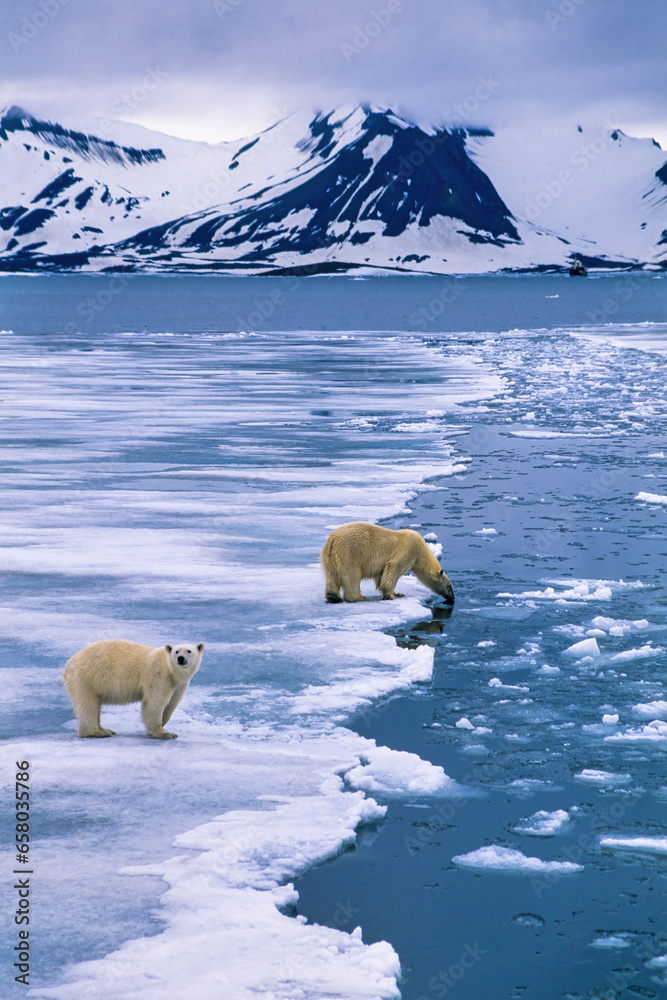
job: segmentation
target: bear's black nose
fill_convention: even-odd
[[[188,662],[185,656],[180,655],[177,657],[177,661],[179,665],[184,665]]]

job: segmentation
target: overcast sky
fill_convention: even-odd
[[[249,135],[300,107],[331,109],[340,104],[369,102],[390,107],[418,121],[438,124],[464,117],[469,123],[493,127],[564,119],[596,125],[610,121],[635,135],[654,135],[667,149],[667,0],[273,0],[2,0],[0,8],[0,101],[60,109],[69,120],[85,114],[136,122],[172,134],[212,141]]]

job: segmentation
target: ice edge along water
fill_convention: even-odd
[[[107,956],[70,965],[62,983],[36,986],[33,997],[160,998],[196,994],[201,998],[295,995],[379,998],[398,996],[399,959],[390,943],[363,944],[360,928],[347,931],[311,925],[282,911],[298,898],[289,879],[354,842],[359,824],[378,822],[387,810],[367,794],[449,795],[462,791],[441,769],[415,755],[382,748],[339,725],[353,710],[432,676],[433,648],[402,649],[380,629],[426,614],[423,588],[407,579],[405,600],[325,609],[319,566],[273,564],[267,535],[268,564],[252,580],[234,555],[252,523],[259,537],[279,523],[286,538],[297,528],[311,541],[338,523],[359,518],[376,519],[400,512],[426,478],[462,472],[435,419],[424,425],[424,412],[444,413],[457,401],[492,395],[502,383],[480,366],[450,361],[412,336],[404,347],[394,339],[363,336],[355,351],[395,365],[429,366],[429,379],[417,387],[408,380],[404,391],[364,384],[364,399],[335,390],[343,434],[363,435],[371,428],[385,444],[357,460],[337,457],[323,468],[271,460],[268,440],[258,451],[264,455],[241,474],[225,454],[217,467],[203,471],[194,464],[151,474],[181,481],[202,476],[222,481],[223,495],[172,499],[135,490],[68,496],[66,489],[47,506],[39,490],[45,474],[29,463],[38,459],[24,443],[25,486],[36,489],[35,522],[22,508],[7,527],[25,543],[7,550],[8,568],[18,573],[69,574],[94,581],[100,563],[139,599],[151,588],[162,594],[249,601],[260,591],[271,612],[249,641],[207,642],[208,660],[248,656],[274,662],[287,655],[307,666],[324,663],[317,682],[285,690],[229,684],[225,692],[230,701],[254,706],[259,717],[244,724],[211,716],[216,690],[193,685],[172,723],[182,737],[175,748],[143,739],[136,706],[104,709],[104,716],[125,738],[73,745],[74,721],[65,724],[66,734],[11,741],[19,756],[29,752],[39,766],[39,784],[66,797],[84,789],[95,796],[95,810],[112,823],[113,809],[125,811],[129,830],[120,841],[110,825],[110,867],[129,877],[158,875],[170,887],[160,900],[163,929],[152,937],[135,937]],[[91,357],[75,349],[35,356],[42,395],[41,418],[67,428],[73,398],[64,372],[88,364],[97,373],[84,408],[98,423],[113,392],[115,424],[107,441],[79,440],[73,456],[62,449],[55,461],[106,459],[112,472],[138,404],[132,401],[125,411],[113,352],[98,341]],[[131,638],[145,640],[156,624],[108,620],[92,599],[54,610],[52,591],[40,604],[8,606],[4,631],[16,641],[39,622],[38,642],[62,648],[76,636],[97,637],[132,627]],[[202,775],[212,774],[227,810],[175,837],[176,856],[146,864],[145,828],[124,803],[129,793],[149,811],[169,797],[169,785],[154,799],[163,771],[180,791],[190,782],[193,794],[173,797],[170,804],[186,818],[202,813],[191,802]],[[295,401],[295,388],[271,379],[272,404],[257,401],[258,377],[233,370],[229,382],[243,380],[249,401],[227,395],[230,418],[240,424],[299,421],[313,401]],[[21,704],[28,689],[39,699],[44,684],[59,690],[61,669],[44,667],[5,672],[8,703]],[[205,529],[189,530],[193,515],[201,522],[213,511],[227,526],[222,560],[210,557]],[[106,504],[123,504],[124,522],[108,529],[84,516],[73,531],[70,519],[90,510],[91,497],[103,523]],[[94,919],[94,901],[109,902],[96,877],[75,866],[69,876],[87,883],[90,910],[79,919]],[[42,872],[73,864],[52,846],[36,844],[36,860]],[[135,533],[135,520],[158,513],[165,519],[181,517],[186,524]],[[348,368],[355,357],[354,336],[319,335],[318,352],[326,352],[326,342],[345,341]],[[31,404],[27,383],[14,387],[17,422]],[[160,547],[171,546],[178,568],[175,581],[165,577]],[[211,418],[205,398],[191,417],[201,435]],[[87,838],[79,820],[75,826],[82,856],[103,846]],[[155,345],[159,335],[127,337],[130,352],[138,342]],[[269,701],[282,706],[280,725],[266,712]],[[30,361],[29,343],[17,337],[16,351]],[[196,381],[198,361],[178,358]],[[246,488],[252,478],[263,487],[251,500]],[[160,357],[156,381],[165,379],[164,363]],[[264,338],[263,351],[281,338]],[[145,434],[155,433],[147,413]],[[58,500],[70,502],[64,518]],[[16,372],[7,358],[10,380]]]

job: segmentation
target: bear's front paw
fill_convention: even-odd
[[[156,733],[148,733],[148,737],[155,739],[173,739],[178,738],[178,734],[163,731]]]

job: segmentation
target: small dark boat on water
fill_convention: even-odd
[[[569,276],[587,276],[587,270],[584,265],[580,258],[574,258],[571,264],[569,271]]]

